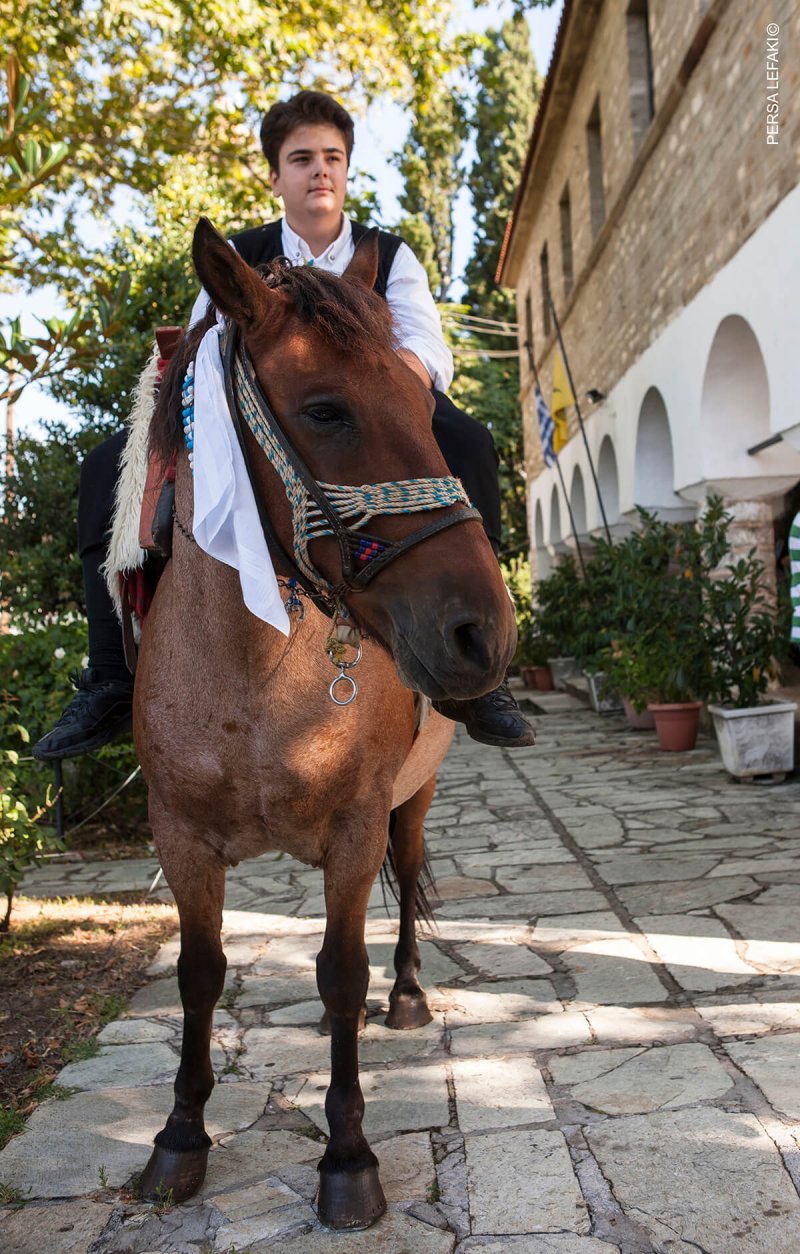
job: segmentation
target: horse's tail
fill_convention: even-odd
[[[432,929],[435,925],[434,912],[436,901],[435,882],[426,852],[415,887],[416,911],[416,919]],[[387,887],[396,903],[400,903],[395,845],[395,835],[397,820],[397,810],[390,812],[387,848],[380,874],[384,903],[388,910],[386,895]]]

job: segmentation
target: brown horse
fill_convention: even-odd
[[[202,1114],[214,1083],[209,1054],[213,1008],[222,991],[226,964],[220,940],[226,866],[278,849],[323,870],[328,924],[317,963],[318,986],[331,1034],[331,1081],[325,1104],[331,1135],[320,1165],[319,1216],[329,1227],[366,1227],[386,1209],[376,1163],[362,1130],[364,1103],[358,1080],[357,1037],[369,979],[364,932],[369,893],[385,856],[392,812],[392,854],[400,889],[401,921],[389,1026],[416,1027],[431,1018],[417,977],[420,963],[415,937],[415,890],[423,858],[422,824],[453,726],[433,712],[420,731],[413,688],[431,697],[471,698],[499,684],[516,643],[513,610],[484,530],[460,504],[423,516],[456,522],[405,551],[358,592],[344,591],[344,600],[365,639],[357,699],[345,708],[333,704],[328,689],[334,674],[324,648],[330,621],[310,603],[288,641],[245,609],[236,572],[211,558],[191,541],[192,475],[181,439],[179,386],[203,329],[188,334],[161,388],[151,443],[163,456],[178,448],[175,545],[144,628],[135,691],[134,737],[150,794],[150,816],[160,860],[180,913],[181,949],[177,969],[185,1023],[174,1105],[141,1180],[145,1197],[170,1188],[177,1201],[190,1196],[202,1184],[210,1145]],[[343,277],[275,265],[266,280],[248,267],[206,221],[195,230],[194,263],[205,291],[239,333],[273,412],[315,480],[356,485],[448,475],[431,430],[432,397],[394,350],[388,307],[373,291],[378,255],[374,237],[365,241]],[[250,432],[246,434],[256,493],[285,551],[292,550],[292,521],[283,485]],[[313,540],[314,564],[332,586],[344,587],[341,555],[334,538]],[[372,533],[397,543],[419,528],[419,519],[397,514],[374,520]]]

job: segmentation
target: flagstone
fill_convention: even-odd
[[[734,941],[725,927],[718,919],[683,914],[643,917],[636,920],[647,936],[649,943],[665,964],[678,983],[687,990],[703,992],[748,982],[757,977],[757,971],[740,958]]]
[[[536,1130],[528,1131],[514,1130],[466,1137],[467,1171],[473,1234],[511,1234],[538,1231],[570,1231],[581,1234],[589,1232],[590,1223],[586,1205],[574,1174],[567,1145],[559,1131]]]
[[[458,1058],[454,1060],[452,1070],[455,1089],[459,1126],[464,1133],[499,1129],[554,1119],[554,1112],[540,1070],[530,1058],[522,1056],[511,1058]]]
[[[549,892],[545,890],[530,894],[511,894],[487,900],[477,899],[461,902],[447,902],[437,910],[437,917],[450,918],[473,918],[478,917],[527,919],[555,913],[583,913],[604,907],[607,901],[600,892],[590,890],[560,891]]]
[[[94,1057],[66,1065],[58,1075],[58,1083],[64,1087],[88,1090],[126,1088],[136,1085],[162,1084],[173,1079],[177,1071],[179,1060],[178,1054],[162,1041],[151,1041],[145,1044],[130,1044],[110,1045],[102,1049]]]
[[[479,879],[461,875],[443,878],[435,880],[435,889],[436,895],[440,901],[445,901],[498,895],[498,888],[490,879]]]
[[[437,998],[433,1004],[445,1009],[448,1029],[472,1024],[510,1022],[555,1010],[560,1012],[561,1004],[551,984],[543,980],[499,981],[482,985],[471,985],[467,988],[441,988],[441,998]]]
[[[367,1136],[387,1132],[403,1132],[445,1127],[449,1124],[449,1108],[446,1071],[442,1063],[419,1062],[411,1066],[384,1071],[363,1069],[359,1078],[366,1105],[364,1123]],[[285,1096],[301,1109],[327,1135],[328,1125],[324,1110],[324,1103],[329,1081],[328,1073],[313,1072],[286,1086]]]
[[[592,1035],[587,1016],[580,1012],[566,1011],[562,1013],[548,1014],[514,1023],[485,1024],[453,1029],[451,1037],[451,1052],[454,1057],[501,1056],[514,1053],[556,1049],[568,1046],[591,1043]]]
[[[110,1203],[89,1200],[63,1202],[56,1207],[31,1204],[16,1209],[0,1212],[0,1248],[10,1254],[85,1254],[95,1239],[99,1237],[112,1215],[114,1208]]]
[[[540,890],[553,890],[593,888],[592,881],[583,869],[573,862],[559,864],[543,865],[533,870],[521,870],[513,865],[503,865],[496,868],[494,875],[495,882],[511,893],[534,893]]]
[[[623,1210],[650,1234],[652,1240],[666,1250],[701,1249],[711,1254],[728,1254],[736,1248],[751,1254],[767,1254],[796,1248],[800,1216],[800,1202],[775,1146],[753,1114],[725,1112],[710,1106],[624,1117],[588,1125],[584,1134]]]
[[[625,936],[592,941],[573,947],[563,955],[563,962],[573,976],[576,994],[570,1003],[575,1009],[580,1002],[587,1007],[598,1004],[626,1004],[630,1005],[664,1002],[667,991],[650,965],[639,944]]]
[[[800,1032],[790,1032],[772,1036],[767,1036],[755,1041],[732,1042],[725,1045],[726,1052],[747,1075],[756,1083],[775,1110],[794,1121],[800,1120],[800,1094],[797,1083],[798,1059],[800,1055]]]
[[[7,1144],[0,1155],[0,1179],[33,1198],[78,1196],[98,1190],[101,1166],[109,1187],[119,1188],[135,1170],[141,1170],[148,1159],[154,1135],[164,1124],[174,1104],[173,1084],[83,1092],[59,1101],[46,1102],[32,1113],[24,1131]],[[240,1082],[215,1087],[205,1110],[206,1129],[212,1138],[250,1126],[261,1114],[269,1097],[269,1085]]]
[[[779,1001],[776,990],[773,994],[775,1001],[757,1000],[754,993],[738,1001],[731,999],[724,1003],[699,1001],[695,1003],[697,1011],[719,1037],[751,1035],[761,1035],[776,1030],[783,1031],[800,1028],[800,1000]],[[769,998],[769,992],[764,992],[764,998]]]
[[[440,1230],[399,1211],[392,1209],[374,1226],[367,1230],[335,1234],[319,1227],[297,1236],[282,1239],[280,1245],[281,1254],[320,1254],[324,1249],[345,1250],[347,1254],[435,1254],[452,1254],[456,1240],[454,1233]]]
[[[786,905],[764,906],[757,904],[736,903],[718,906],[717,912],[743,939],[745,958],[757,968],[766,972],[800,972],[800,926],[797,908]]]
[[[758,891],[761,887],[754,879],[744,876],[730,876],[711,879],[706,879],[644,883],[616,888],[617,893],[632,915],[676,913],[721,904]]]
[[[595,1065],[599,1065],[604,1054],[607,1069],[593,1078],[571,1085],[571,1096],[589,1109],[608,1114],[628,1114],[675,1108],[722,1097],[731,1088],[733,1081],[706,1045],[691,1043],[636,1051],[625,1058],[617,1057],[622,1051],[602,1051],[594,1056]],[[549,1066],[555,1082],[568,1084],[571,1059],[551,1060]]]
[[[316,1163],[325,1147],[309,1137],[283,1129],[264,1130],[252,1127],[225,1138],[213,1147],[209,1156],[207,1174],[198,1197],[213,1198],[216,1194],[253,1182],[262,1181],[289,1164]]]
[[[113,1021],[105,1026],[96,1038],[101,1044],[108,1045],[138,1044],[158,1041],[163,1042],[175,1037],[175,1031],[171,1025],[162,1021],[136,1018],[124,1018]]]
[[[552,971],[551,965],[521,942],[499,943],[468,942],[458,945],[456,952],[469,964],[486,975],[494,975],[503,977],[549,975]]]
[[[277,1027],[251,1027],[243,1035],[244,1053],[247,1067],[256,1078],[271,1078],[295,1074],[311,1069],[316,1070],[330,1063],[330,1038],[324,1037],[312,1026],[305,1027],[281,1026]]]

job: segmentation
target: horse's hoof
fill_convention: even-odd
[[[318,1026],[318,1031],[320,1035],[331,1036],[331,1028],[330,1019],[327,1009],[322,1016]],[[358,1031],[360,1033],[366,1029],[367,1011],[366,1006],[361,1009],[359,1014]]]
[[[390,1008],[385,1020],[385,1026],[390,1029],[401,1030],[410,1030],[420,1028],[431,1022],[433,1017],[429,1009],[424,991],[416,995],[404,994],[390,995]]]
[[[142,1199],[169,1204],[182,1202],[193,1196],[200,1188],[205,1178],[209,1149],[204,1149],[179,1152],[156,1146],[140,1178],[139,1187]]]
[[[319,1221],[327,1227],[337,1230],[355,1230],[368,1228],[383,1215],[386,1209],[386,1202],[376,1166],[370,1166],[356,1172],[337,1171],[333,1172],[321,1171],[317,1207]]]

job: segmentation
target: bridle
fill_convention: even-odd
[[[363,591],[375,576],[395,559],[435,535],[457,524],[482,520],[479,511],[472,506],[460,481],[452,476],[353,486],[317,482],[285,433],[260,384],[236,323],[229,323],[222,335],[222,351],[226,396],[265,537],[273,562],[287,571],[319,609],[332,617],[340,610],[342,593]],[[288,553],[278,537],[255,485],[245,426],[254,435],[283,484],[292,515],[293,533],[292,554]],[[363,528],[373,517],[441,509],[461,505],[459,512],[433,521],[397,541],[369,534]],[[332,536],[337,540],[342,568],[342,583],[333,586],[315,566],[308,552],[309,542],[323,536]]]

